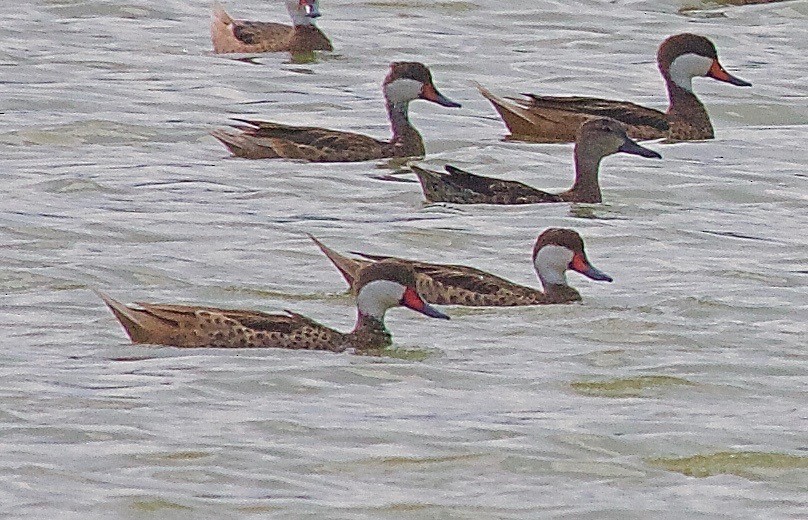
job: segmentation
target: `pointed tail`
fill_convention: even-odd
[[[478,83],[474,83],[481,95],[490,101],[501,117],[511,133],[515,135],[528,136],[535,132],[536,127],[543,124],[542,119],[546,119],[500,97],[496,95]]]
[[[223,7],[218,1],[214,1],[212,8],[212,22],[217,22],[225,25],[229,25],[234,21],[231,16],[227,13]]]
[[[352,287],[357,277],[359,270],[372,262],[361,260],[353,259],[345,256],[335,251],[324,244],[312,235],[307,233],[307,235],[320,249],[329,259],[342,275],[348,284]]]
[[[444,201],[443,197],[441,197],[441,190],[443,178],[445,174],[422,168],[413,164],[408,165],[416,175],[421,185],[424,196],[427,201],[431,203]]]
[[[144,342],[140,340],[144,332],[144,328],[137,317],[143,312],[131,308],[113,299],[100,291],[94,290],[95,293],[101,298],[121,324],[127,333],[131,340],[135,343]]]

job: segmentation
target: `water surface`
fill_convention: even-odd
[[[297,65],[284,55],[263,55],[249,62],[209,54],[208,1],[54,0],[18,2],[0,18],[3,175],[0,237],[2,438],[0,517],[9,518],[268,518],[481,519],[806,518],[806,383],[806,218],[808,4],[803,0],[737,8],[711,3],[636,0],[506,3],[490,1],[323,1],[320,25],[333,39],[337,52]],[[417,101],[410,115],[426,139],[429,167],[452,164],[553,190],[571,185],[571,146],[502,142],[506,130],[471,81],[505,95],[526,92],[611,96],[661,108],[667,103],[653,57],[662,38],[684,30],[712,37],[726,69],[755,85],[741,89],[703,78],[694,82],[714,121],[717,140],[673,145],[652,144],[664,161],[617,155],[604,161],[601,175],[605,204],[499,208],[424,204],[417,184],[378,179],[415,180],[386,162],[327,165],[232,159],[207,132],[235,115],[356,130],[380,136],[388,134],[379,85],[391,60],[421,60],[432,67],[438,89],[464,106],[456,111]],[[303,234],[310,231],[338,250],[356,250],[480,266],[522,283],[536,284],[528,259],[536,234],[550,226],[574,227],[585,237],[591,261],[616,279],[609,285],[570,275],[585,300],[579,305],[508,309],[446,309],[453,321],[429,320],[403,309],[389,313],[396,347],[424,354],[404,359],[283,351],[184,350],[133,346],[91,289],[101,289],[125,301],[147,300],[275,310],[291,308],[340,329],[350,329],[355,313],[340,276]],[[234,15],[269,20],[286,19],[281,3],[243,0],[226,4]]]

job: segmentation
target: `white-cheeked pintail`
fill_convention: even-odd
[[[398,306],[405,306],[432,318],[450,319],[446,315],[431,306],[417,293],[413,268],[405,263],[392,260],[370,264],[356,272],[353,286],[358,312],[356,327],[349,333],[343,333],[322,325],[307,317],[288,311],[284,314],[272,314],[249,310],[233,310],[208,307],[138,303],[138,308],[127,306],[103,294],[99,294],[121,324],[133,342],[183,347],[238,348],[274,348],[320,350],[340,352],[350,349],[357,351],[382,348],[391,345],[391,337],[385,326],[384,319],[387,309]]]
[[[239,20],[232,18],[218,2],[214,3],[211,19],[211,37],[215,53],[247,53],[280,52],[303,53],[319,50],[332,51],[333,47],[327,36],[314,24],[314,20],[320,16],[319,0],[286,0],[285,3],[294,25],[271,22],[262,22]]]
[[[350,258],[335,251],[312,236],[309,236],[341,273],[347,282],[352,285],[363,268],[374,263],[393,260],[411,266],[415,273],[416,291],[429,303],[437,304],[471,306],[516,306],[569,303],[581,300],[580,294],[567,283],[566,270],[574,270],[594,280],[611,282],[612,278],[596,268],[587,259],[582,238],[573,229],[549,228],[539,235],[533,250],[533,264],[545,291],[520,285],[478,269],[461,265],[435,264],[411,260],[353,252],[365,258]]]
[[[751,84],[726,72],[719,62],[714,44],[703,36],[686,33],[669,37],[660,45],[657,56],[658,67],[666,83],[670,106],[666,113],[627,102],[584,97],[559,97],[524,94],[527,99],[500,98],[481,86],[477,88],[494,106],[512,134],[509,138],[538,142],[570,142],[575,139],[576,131],[585,119],[594,116],[606,116],[626,124],[629,136],[641,140],[664,138],[671,141],[679,141],[713,139],[714,133],[708,113],[692,90],[692,78],[702,76],[708,77],[737,86],[751,86]]]
[[[391,141],[384,141],[360,134],[314,127],[299,127],[264,121],[237,119],[244,125],[234,125],[240,132],[236,133],[220,128],[210,133],[227,146],[234,155],[251,159],[278,158],[304,160],[314,162],[353,162],[395,157],[419,157],[425,154],[422,137],[409,121],[408,114],[409,102],[418,99],[423,99],[448,107],[461,107],[459,103],[454,102],[439,93],[434,84],[429,69],[423,64],[416,62],[393,62],[382,85],[393,135]]]
[[[608,118],[592,118],[581,125],[577,135],[574,153],[575,167],[575,182],[570,189],[560,193],[548,193],[519,182],[476,175],[450,165],[445,166],[447,174],[411,165],[421,184],[427,202],[445,202],[461,204],[524,204],[561,202],[600,203],[602,198],[599,182],[599,164],[604,157],[620,152],[651,158],[662,158],[658,153],[642,146],[629,138],[623,124]]]

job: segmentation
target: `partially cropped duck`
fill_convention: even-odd
[[[533,250],[533,265],[545,291],[520,285],[478,269],[460,265],[435,264],[356,252],[365,259],[350,258],[333,250],[312,236],[309,236],[341,273],[349,285],[353,284],[364,268],[377,262],[396,261],[411,266],[415,273],[416,289],[428,303],[470,306],[515,306],[568,303],[581,300],[580,294],[566,282],[566,270],[574,270],[594,280],[611,282],[612,278],[591,265],[585,254],[583,240],[577,232],[571,229],[549,228],[539,235]]]
[[[362,134],[311,127],[298,127],[263,121],[236,119],[245,125],[236,125],[240,133],[219,129],[210,133],[227,146],[234,155],[251,159],[276,158],[296,159],[314,162],[353,162],[395,157],[410,157],[423,156],[425,152],[422,137],[408,120],[408,107],[412,100],[423,99],[448,107],[461,107],[459,103],[454,102],[439,93],[434,84],[429,69],[423,64],[416,62],[393,62],[382,85],[388,114],[392,127],[392,139],[388,141],[379,140]]]
[[[318,0],[285,0],[286,6],[294,25],[270,22],[258,22],[233,19],[218,2],[214,4],[211,20],[211,37],[215,53],[234,53],[287,52],[300,53],[321,50],[329,51],[333,50],[330,40],[313,22],[320,14]]]
[[[430,202],[445,202],[463,204],[527,204],[561,202],[600,203],[602,199],[598,176],[600,162],[604,157],[620,152],[651,158],[662,158],[658,153],[640,145],[627,136],[623,124],[608,118],[594,118],[582,124],[577,135],[574,153],[575,165],[575,182],[570,189],[560,193],[548,193],[518,182],[476,175],[450,165],[445,166],[447,174],[410,165],[420,181],[426,199]]]
[[[181,347],[242,348],[276,348],[318,350],[341,352],[348,349],[361,350],[382,348],[391,345],[391,336],[385,326],[384,319],[387,309],[398,306],[404,306],[433,318],[450,319],[446,315],[426,303],[415,289],[415,275],[411,266],[392,260],[370,264],[356,272],[353,286],[358,312],[357,324],[351,333],[343,333],[322,325],[307,317],[288,311],[284,314],[271,314],[248,310],[233,310],[205,307],[140,303],[137,308],[127,306],[103,294],[99,294],[129,335],[133,343],[156,344]]]
[[[719,62],[714,44],[706,38],[698,35],[686,33],[669,37],[660,45],[657,56],[658,67],[665,81],[669,99],[669,107],[666,113],[627,102],[583,97],[559,97],[525,94],[527,99],[511,99],[515,103],[499,97],[481,86],[477,88],[494,106],[511,132],[511,138],[539,142],[569,142],[575,139],[576,130],[586,118],[594,116],[606,116],[626,124],[629,137],[642,140],[664,138],[673,141],[713,139],[714,133],[708,113],[693,91],[692,82],[693,77],[705,76],[737,86],[751,86],[751,84],[726,72]]]

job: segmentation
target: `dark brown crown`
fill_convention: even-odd
[[[356,295],[363,287],[371,282],[380,280],[396,282],[406,287],[415,287],[415,273],[411,266],[396,260],[389,259],[384,260],[372,263],[360,270],[354,283],[353,290]]]
[[[694,54],[712,59],[717,59],[717,52],[713,43],[705,37],[689,33],[684,33],[668,37],[660,46],[657,55],[658,66],[664,71],[667,71],[674,60],[678,57],[687,54]]]
[[[549,228],[540,234],[533,249],[533,259],[535,259],[540,249],[549,245],[555,245],[565,247],[576,253],[584,254],[584,245],[581,236],[575,231],[571,229],[561,228]]]
[[[432,78],[430,70],[423,64],[419,62],[392,62],[390,66],[390,71],[385,79],[384,83],[387,84],[401,78],[411,79],[426,84],[432,84]]]
[[[626,130],[623,124],[613,119],[605,117],[595,117],[587,120],[579,126],[578,136],[591,132],[610,132],[616,135],[626,135]]]

